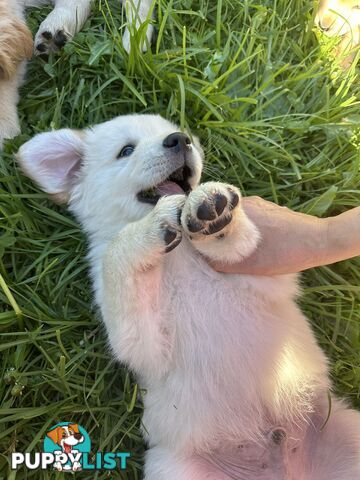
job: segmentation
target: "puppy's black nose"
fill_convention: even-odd
[[[80,433],[74,433],[74,435],[75,439],[80,440],[82,438],[82,434]]]
[[[167,136],[163,141],[163,145],[164,147],[173,149],[178,152],[179,151],[184,150],[189,148],[191,144],[191,139],[185,134],[180,132],[176,132]]]

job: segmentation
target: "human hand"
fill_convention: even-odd
[[[217,271],[227,273],[237,273],[259,275],[275,275],[299,272],[309,268],[328,264],[360,255],[360,207],[351,210],[335,217],[327,218],[320,218],[296,212],[258,197],[244,197],[242,201],[242,206],[245,212],[257,227],[261,235],[261,240],[255,252],[241,262],[233,264],[214,262],[210,263]]]

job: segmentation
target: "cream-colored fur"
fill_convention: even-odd
[[[360,0],[320,0],[320,2],[316,17],[316,22],[326,35],[330,37],[340,36],[341,40],[338,45],[335,54],[342,57],[341,63],[345,68],[349,66],[355,57],[356,53],[356,49],[360,44]],[[345,54],[350,51],[348,55]]]
[[[4,139],[11,138],[20,132],[17,110],[18,94],[18,89],[22,81],[24,72],[24,61],[31,57],[33,48],[32,36],[24,21],[22,10],[17,1],[13,0],[0,0],[0,106],[0,150]]]
[[[360,477],[360,415],[333,397],[330,411],[328,397],[331,386],[326,358],[316,342],[308,322],[296,304],[298,289],[296,276],[264,277],[220,274],[210,268],[205,258],[239,261],[261,246],[258,230],[241,209],[241,195],[236,187],[216,182],[199,184],[202,167],[202,152],[197,140],[177,133],[178,127],[157,116],[133,115],[118,118],[80,133],[65,129],[38,135],[21,147],[18,158],[23,170],[51,195],[68,196],[70,210],[77,216],[89,238],[89,256],[97,303],[101,310],[114,356],[134,371],[144,392],[144,435],[149,445],[145,467],[145,480],[354,480]],[[144,191],[151,187],[161,196],[156,204],[144,203]],[[189,182],[176,184],[174,171]]]

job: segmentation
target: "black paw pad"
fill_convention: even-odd
[[[233,216],[229,215],[220,218],[217,220],[211,223],[208,228],[204,233],[206,235],[210,235],[216,233],[220,231],[231,222]]]
[[[286,438],[286,434],[285,430],[281,429],[274,429],[276,430],[272,431],[271,436],[272,441],[277,445],[281,445],[285,439]]]
[[[60,30],[60,31],[57,32],[54,37],[54,43],[57,47],[61,48],[62,47],[66,44],[67,40],[67,37],[64,32]]]
[[[232,210],[238,205],[239,201],[239,196],[236,192],[230,191],[231,195],[231,199],[229,208]]]
[[[207,221],[213,220],[216,218],[216,214],[214,210],[212,205],[208,202],[204,201],[198,208],[197,213],[197,217],[201,220],[209,220]]]
[[[178,246],[180,243],[182,239],[182,235],[180,233],[177,238],[173,241],[166,247],[165,252],[168,253]]]
[[[42,37],[43,37],[47,40],[51,40],[52,38],[52,33],[48,31],[44,31],[43,33],[42,31]]]
[[[189,219],[187,223],[187,227],[190,232],[194,233],[198,232],[203,229],[203,224],[194,219]]]
[[[227,204],[227,199],[225,195],[219,193],[215,195],[215,207],[217,215],[220,216],[223,212]]]
[[[40,53],[45,53],[47,50],[47,45],[45,43],[41,43],[37,45],[36,48]]]

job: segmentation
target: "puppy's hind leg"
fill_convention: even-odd
[[[351,480],[360,479],[360,413],[347,408],[336,399],[333,403],[328,421],[322,428],[309,428],[310,432],[307,441],[307,456],[310,467],[308,476],[306,478],[309,480]]]
[[[55,5],[53,10],[41,24],[35,38],[35,54],[47,56],[51,52],[55,52],[62,48],[66,42],[73,38],[76,33],[80,31],[90,14],[91,8],[92,0],[52,0]]]
[[[149,378],[159,377],[166,371],[171,350],[172,337],[167,315],[165,299],[161,296],[163,264],[167,254],[180,243],[182,237],[179,219],[184,200],[181,194],[160,199],[154,209],[142,220],[128,224],[110,245],[105,255],[103,265],[103,293],[99,299],[110,343],[117,357],[135,371]]]

